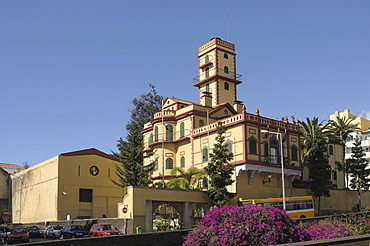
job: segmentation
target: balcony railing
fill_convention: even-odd
[[[160,133],[159,132],[157,138],[153,133],[153,139],[149,139],[152,137],[150,137],[144,140],[144,149],[149,149],[150,147],[150,145],[155,144],[161,143],[163,139],[163,142],[171,142],[180,140],[185,138],[189,138],[191,136],[191,132],[189,129],[185,129],[182,133],[182,131],[174,132],[173,134],[169,135],[165,133],[165,134]]]
[[[166,116],[176,116],[176,111],[174,110],[163,110],[163,114],[164,118]],[[154,114],[154,118],[161,118],[162,116],[162,111],[160,111]]]
[[[208,78],[216,75],[216,74],[221,76],[237,80],[241,81],[242,79],[242,75],[229,71],[225,71],[224,69],[218,68],[213,68],[215,67],[211,68],[210,69],[203,72],[198,76],[194,77],[193,80],[197,83]]]
[[[264,161],[266,164],[277,165],[281,165],[281,155],[266,155],[268,156],[264,156]],[[289,165],[289,161],[287,157],[283,157],[284,166],[287,165]]]

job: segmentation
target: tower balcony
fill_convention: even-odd
[[[205,72],[200,73],[200,75],[193,78],[193,81],[197,84],[202,81],[213,77],[217,75],[220,76],[234,80],[242,81],[242,75],[237,73],[232,72],[225,69],[217,68],[210,68],[210,69],[203,71]]]
[[[189,129],[184,129],[184,131],[179,131],[172,133],[163,133],[165,134],[160,133],[159,132],[157,136],[154,135],[149,137],[149,139],[146,139],[143,144],[144,146],[144,151],[149,151],[153,150],[153,146],[157,144],[161,144],[163,142],[164,144],[175,143],[190,139],[191,135],[191,130]]]

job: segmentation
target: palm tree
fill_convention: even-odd
[[[318,214],[320,214],[321,198],[322,196],[329,197],[330,193],[329,189],[331,185],[330,177],[330,173],[329,156],[327,152],[327,143],[329,142],[329,138],[330,134],[327,130],[328,124],[324,125],[318,121],[318,118],[311,119],[307,118],[307,122],[301,122],[302,127],[305,131],[301,137],[302,157],[303,164],[309,168],[309,174],[311,190],[314,196],[318,198]]]
[[[348,168],[345,161],[345,147],[346,141],[350,134],[351,133],[359,131],[361,129],[356,125],[359,123],[353,123],[354,119],[350,119],[345,117],[340,119],[337,115],[335,120],[329,120],[329,130],[331,134],[335,137],[335,142],[340,144],[342,147],[342,163],[337,163],[338,166],[340,171],[343,171],[343,176],[345,187],[346,189],[348,186]]]
[[[177,175],[177,173],[180,173],[180,177],[175,178],[171,180],[167,183],[167,187],[169,188],[182,189],[188,189],[192,190],[197,189],[197,184],[200,178],[201,178],[207,175],[205,171],[200,171],[195,167],[191,167],[186,170],[176,167],[178,168],[174,168],[171,172],[171,175]]]

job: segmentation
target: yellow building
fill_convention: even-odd
[[[297,122],[289,123],[287,117],[282,122],[260,116],[258,108],[255,113],[248,113],[242,102],[237,99],[237,86],[241,84],[241,75],[236,73],[236,56],[234,44],[222,40],[218,38],[214,38],[200,47],[198,51],[198,75],[195,79],[194,86],[198,88],[199,104],[170,97],[166,98],[160,111],[155,114],[151,122],[146,123],[142,131],[144,136],[144,155],[150,157],[145,159],[145,164],[156,161],[156,169],[153,174],[153,180],[172,179],[171,170],[176,167],[187,169],[194,166],[200,169],[204,168],[207,164],[215,142],[217,122],[222,121],[227,129],[225,135],[227,144],[234,157],[231,163],[235,165],[234,180],[238,180],[228,190],[232,192],[237,192],[239,197],[252,197],[281,196],[282,167],[281,162],[283,162],[285,187],[292,187],[293,180],[301,178],[303,170],[300,157],[300,141],[301,129]],[[268,187],[275,188],[268,192]],[[281,141],[283,152],[281,157]],[[263,132],[268,130],[270,134]],[[268,181],[263,183],[262,179]],[[279,134],[283,139],[278,138]],[[237,191],[237,185],[240,184]]]
[[[120,164],[119,160],[107,154],[95,149],[84,150],[60,154],[56,156],[11,176],[12,182],[12,219],[13,223],[29,223],[45,221],[52,221],[81,218],[117,217],[117,203],[121,202],[122,198],[125,194],[125,189],[117,186],[111,182],[110,178],[117,180],[115,172],[115,164]]]
[[[370,129],[370,120],[366,119],[365,118],[353,115],[349,112],[351,111],[347,109],[342,112],[336,111],[334,114],[330,115],[330,120],[331,120],[335,121],[337,117],[343,119],[353,119],[352,123],[357,125],[360,129],[362,132],[367,131]]]

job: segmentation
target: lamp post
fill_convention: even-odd
[[[261,132],[269,134],[274,134],[278,136],[280,141],[280,148],[281,166],[281,170],[282,174],[281,174],[282,182],[282,186],[283,204],[283,209],[286,209],[286,205],[285,190],[284,173],[283,150],[282,133],[278,132],[270,132],[267,130],[261,130]]]

